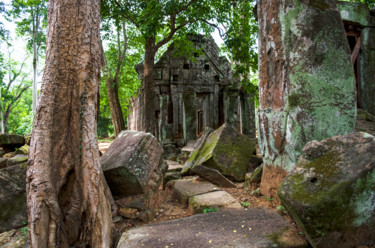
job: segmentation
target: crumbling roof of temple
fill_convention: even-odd
[[[187,38],[194,43],[193,44],[194,48],[199,50],[203,53],[205,60],[209,60],[212,65],[212,69],[221,77],[219,78],[227,79],[232,73],[231,65],[225,56],[220,56],[220,49],[212,37],[213,36],[208,36],[192,34],[188,34]],[[184,60],[188,60],[187,56],[183,55],[178,57],[174,54],[175,48],[175,43],[172,43],[168,48],[166,52],[162,55],[158,62],[156,62],[154,68],[173,68],[177,64],[172,64],[168,61]],[[137,72],[140,79],[144,78],[143,77],[143,63],[141,63],[137,65],[136,64],[135,68]],[[199,58],[195,60],[202,60],[202,58]]]

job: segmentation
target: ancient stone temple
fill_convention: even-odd
[[[375,115],[375,9],[369,10],[366,4],[345,2],[338,2],[337,6],[344,24],[347,38],[351,50],[352,62],[355,74],[357,94],[357,106],[374,115]]]
[[[191,60],[184,56],[175,56],[175,49],[173,43],[154,66],[154,77],[155,91],[157,95],[155,113],[159,127],[157,136],[162,143],[174,142],[183,146],[188,141],[199,138],[205,127],[217,128],[224,123],[228,123],[244,134],[255,137],[255,129],[254,106],[249,95],[242,90],[238,80],[233,79],[233,74],[230,64],[226,58],[219,55],[219,48],[211,37],[196,35],[188,35],[189,39],[193,42],[195,49],[201,49],[201,52],[194,53]],[[131,104],[131,112],[128,116],[128,128],[132,130],[140,130],[141,112],[141,97],[137,97]],[[139,78],[143,80],[143,64],[138,64],[136,68]]]

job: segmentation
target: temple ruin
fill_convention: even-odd
[[[205,127],[217,128],[224,123],[229,124],[244,134],[255,137],[255,127],[254,106],[250,95],[243,90],[238,80],[233,77],[232,66],[224,56],[219,56],[219,49],[212,37],[207,37],[199,35],[189,35],[188,38],[192,41],[195,49],[202,51],[193,54],[194,59],[189,59],[185,56],[175,56],[175,49],[173,43],[154,66],[154,81],[157,98],[155,113],[158,125],[158,139],[163,143],[176,143],[181,146],[191,140],[195,140],[200,137]],[[128,129],[133,130],[141,130],[141,95],[130,104],[131,112],[128,116]],[[139,78],[143,80],[143,64],[139,64],[136,68]]]

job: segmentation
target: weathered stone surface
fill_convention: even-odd
[[[198,140],[194,143],[193,150],[191,151],[193,151],[197,149],[202,146],[211,133],[214,132],[214,129],[210,127],[205,127],[205,128],[202,134]]]
[[[204,166],[194,166],[191,171],[195,174],[199,175],[199,176],[204,178],[209,181],[221,187],[225,187],[234,188],[236,187],[236,185],[220,173],[218,170],[214,169]]]
[[[7,165],[7,158],[1,158],[0,156],[0,169],[3,168],[5,168]]]
[[[26,171],[27,163],[24,163],[1,169],[0,172],[0,233],[6,231],[24,226],[23,223],[27,222],[26,190]]]
[[[365,133],[353,133],[342,136],[337,136],[321,141],[311,141],[304,147],[302,155],[294,170],[285,179],[279,189],[279,196],[283,204],[296,221],[304,230],[310,243],[314,247],[355,247],[359,245],[375,246],[375,234],[374,230],[375,220],[375,137]]]
[[[370,24],[370,12],[366,4],[362,3],[358,3],[348,2],[338,1],[337,3],[337,7],[340,13],[341,18],[344,20],[349,21],[353,23],[359,24],[363,26],[369,26]]]
[[[360,107],[367,111],[373,115],[375,115],[375,61],[375,22],[372,27],[367,27],[362,30],[361,35],[361,41],[362,45],[359,59],[360,65],[359,85],[360,89]],[[375,17],[372,18],[375,19]]]
[[[247,210],[226,210],[218,212],[196,215],[189,217],[155,224],[147,225],[129,230],[123,233],[117,248],[126,248],[151,247],[155,248],[176,247],[193,247],[238,248],[249,247],[253,248],[276,247],[307,247],[306,242],[299,237],[298,233],[278,214],[264,208],[252,208]]]
[[[173,171],[169,172],[169,171],[165,173],[163,184],[165,185],[168,182],[172,180],[176,180],[179,179],[181,175],[180,172],[177,171]]]
[[[220,188],[206,181],[200,180],[196,177],[193,178],[180,180],[175,180],[168,182],[166,187],[169,189],[173,190],[173,196],[177,199],[178,199],[180,203],[185,204],[187,204],[190,197],[197,195],[221,190]]]
[[[190,170],[194,171],[194,167],[203,166],[217,170],[222,174],[237,181],[244,181],[245,176],[250,159],[250,155],[255,151],[255,145],[252,140],[252,139],[245,135],[241,134],[228,124],[224,124],[223,126],[211,133],[204,143],[192,153],[186,162],[182,171],[182,173],[186,173]]]
[[[169,160],[165,160],[166,163],[168,167],[168,172],[180,172],[182,170],[183,166],[178,162]]]
[[[13,146],[17,147],[21,146],[25,144],[25,140],[23,136],[12,134],[0,134],[0,146]]]
[[[132,131],[123,131],[118,136],[112,143],[106,152],[101,158],[101,162],[105,177],[112,192],[115,198],[119,198],[134,195],[145,194],[149,194],[158,190],[163,178],[163,173],[165,165],[162,158],[163,150],[159,142],[151,134],[142,132]]]
[[[375,116],[374,116],[363,110],[359,109],[358,110],[356,126],[356,131],[359,132],[365,132],[375,136]]]
[[[233,197],[228,193],[225,191],[214,191],[216,192],[212,192],[198,195],[190,197],[189,200],[189,209],[191,209],[194,214],[197,214],[204,213],[204,209],[241,209],[242,207],[240,203]]]
[[[20,154],[17,155],[8,159],[7,164],[7,166],[12,166],[17,164],[24,163],[28,161],[28,155]]]
[[[260,0],[258,4],[259,28],[259,65],[260,105],[258,113],[258,128],[259,144],[265,164],[263,175],[264,179],[261,184],[262,193],[268,195],[272,194],[272,190],[277,188],[280,180],[271,180],[276,175],[280,175],[281,170],[288,171],[293,169],[304,146],[309,141],[323,139],[352,132],[355,126],[356,102],[355,82],[350,52],[342,21],[334,0],[306,1],[272,1]]]
[[[14,229],[0,234],[0,247],[5,248],[27,248],[29,247],[28,243],[28,238],[29,236],[27,231],[22,232],[22,230],[18,230]]]

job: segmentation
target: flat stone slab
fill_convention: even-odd
[[[165,160],[165,162],[168,166],[168,172],[176,172],[176,171],[180,172],[182,170],[183,166],[184,165],[182,165],[176,161],[169,160]]]
[[[214,247],[219,248],[247,247],[251,248],[270,247],[307,247],[306,243],[290,225],[278,214],[270,210],[263,208],[251,208],[247,210],[226,210],[218,212],[196,215],[189,217],[140,227],[129,230],[123,233],[118,244],[117,248],[126,248],[151,247],[155,248],[178,247]]]
[[[4,146],[11,145],[21,146],[25,144],[25,140],[23,136],[19,135],[11,134],[0,134],[0,146]]]
[[[189,209],[193,210],[193,214],[204,213],[204,209],[242,209],[242,207],[240,203],[232,196],[227,192],[225,191],[216,191],[214,192],[213,192],[197,195],[189,198]]]
[[[167,188],[172,189],[173,187],[173,196],[179,200],[179,202],[183,204],[187,204],[190,197],[202,194],[221,190],[220,188],[206,181],[202,180],[200,180],[196,177],[189,179],[177,180],[173,180],[167,183]]]

